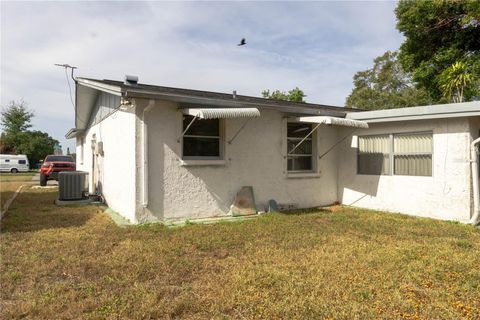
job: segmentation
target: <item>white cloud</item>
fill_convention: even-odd
[[[68,142],[62,137],[73,124],[73,111],[63,70],[53,67],[53,63],[68,63],[78,66],[77,75],[95,78],[123,79],[124,74],[139,74],[141,82],[170,86],[229,92],[235,89],[239,94],[258,95],[265,88],[287,90],[297,86],[306,92],[309,102],[342,105],[351,89],[353,73],[371,66],[373,58],[388,50],[395,50],[403,39],[395,29],[394,2],[359,2],[255,3],[205,2],[187,3],[93,2],[29,3],[1,2],[1,102],[4,106],[9,100],[24,98],[36,111],[35,126],[62,141],[63,145],[73,147],[73,141]],[[237,48],[236,43],[243,37],[247,37],[247,46]]]

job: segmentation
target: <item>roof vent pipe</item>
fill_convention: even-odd
[[[138,83],[138,76],[129,75],[125,75],[125,79],[124,84],[127,85],[137,85]]]

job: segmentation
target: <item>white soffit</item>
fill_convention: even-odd
[[[237,118],[251,118],[260,117],[260,111],[256,108],[187,108],[182,110],[183,113],[189,115],[194,116],[201,119],[214,119]]]
[[[297,117],[297,121],[301,122],[312,123],[325,124],[329,125],[342,126],[360,128],[365,128],[363,129],[369,128],[368,123],[364,121],[355,120],[342,118],[323,116],[307,116],[305,117]]]

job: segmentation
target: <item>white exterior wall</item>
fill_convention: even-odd
[[[230,145],[226,141],[231,139],[247,119],[224,119],[224,164],[204,166],[182,166],[181,159],[182,147],[178,140],[182,133],[182,115],[175,103],[156,101],[149,101],[156,105],[147,113],[146,122],[148,130],[148,184],[149,188],[148,195],[149,202],[147,208],[138,211],[138,221],[181,219],[220,216],[227,214],[236,194],[242,186],[252,186],[258,210],[265,210],[269,200],[274,199],[281,204],[296,204],[301,208],[330,204],[337,201],[337,174],[335,149],[319,161],[317,175],[300,178],[286,177],[286,120],[281,112],[261,110],[261,117],[252,119]],[[321,126],[316,137],[318,154],[331,147],[337,138],[337,128]],[[143,108],[147,105],[147,101],[136,100],[137,119],[142,119]],[[137,139],[137,153],[141,148],[142,139]],[[140,127],[137,122],[137,134],[142,134],[138,129]]]
[[[357,152],[355,136],[346,140],[342,145],[340,150],[338,179],[339,197],[342,203],[346,205],[403,213],[412,215],[465,222],[469,221],[471,214],[471,193],[469,147],[471,139],[471,128],[469,118],[453,118],[447,119],[382,123],[370,124],[370,129],[358,131],[358,135],[371,134],[384,134],[408,132],[433,131],[433,177],[383,175],[379,176],[357,174]]]
[[[135,115],[133,110],[127,112],[123,111],[119,111],[101,121],[87,130],[83,139],[83,162],[82,159],[82,147],[81,145],[82,137],[77,137],[77,170],[89,172],[89,183],[91,192],[92,158],[91,140],[95,133],[97,143],[102,140],[103,144],[103,155],[95,155],[96,169],[94,173],[95,177],[95,184],[100,190],[105,199],[108,206],[113,210],[119,213],[134,223],[137,222],[135,214],[135,198],[136,182],[135,169],[136,165],[135,152]]]

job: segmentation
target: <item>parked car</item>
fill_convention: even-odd
[[[3,172],[9,172],[13,173],[22,172],[28,172],[29,170],[29,162],[26,155],[19,155],[1,154],[0,157],[0,171]]]
[[[48,180],[58,180],[58,173],[64,171],[76,171],[76,165],[74,159],[70,156],[52,155],[48,155],[43,162],[40,169],[40,186],[46,186]]]

